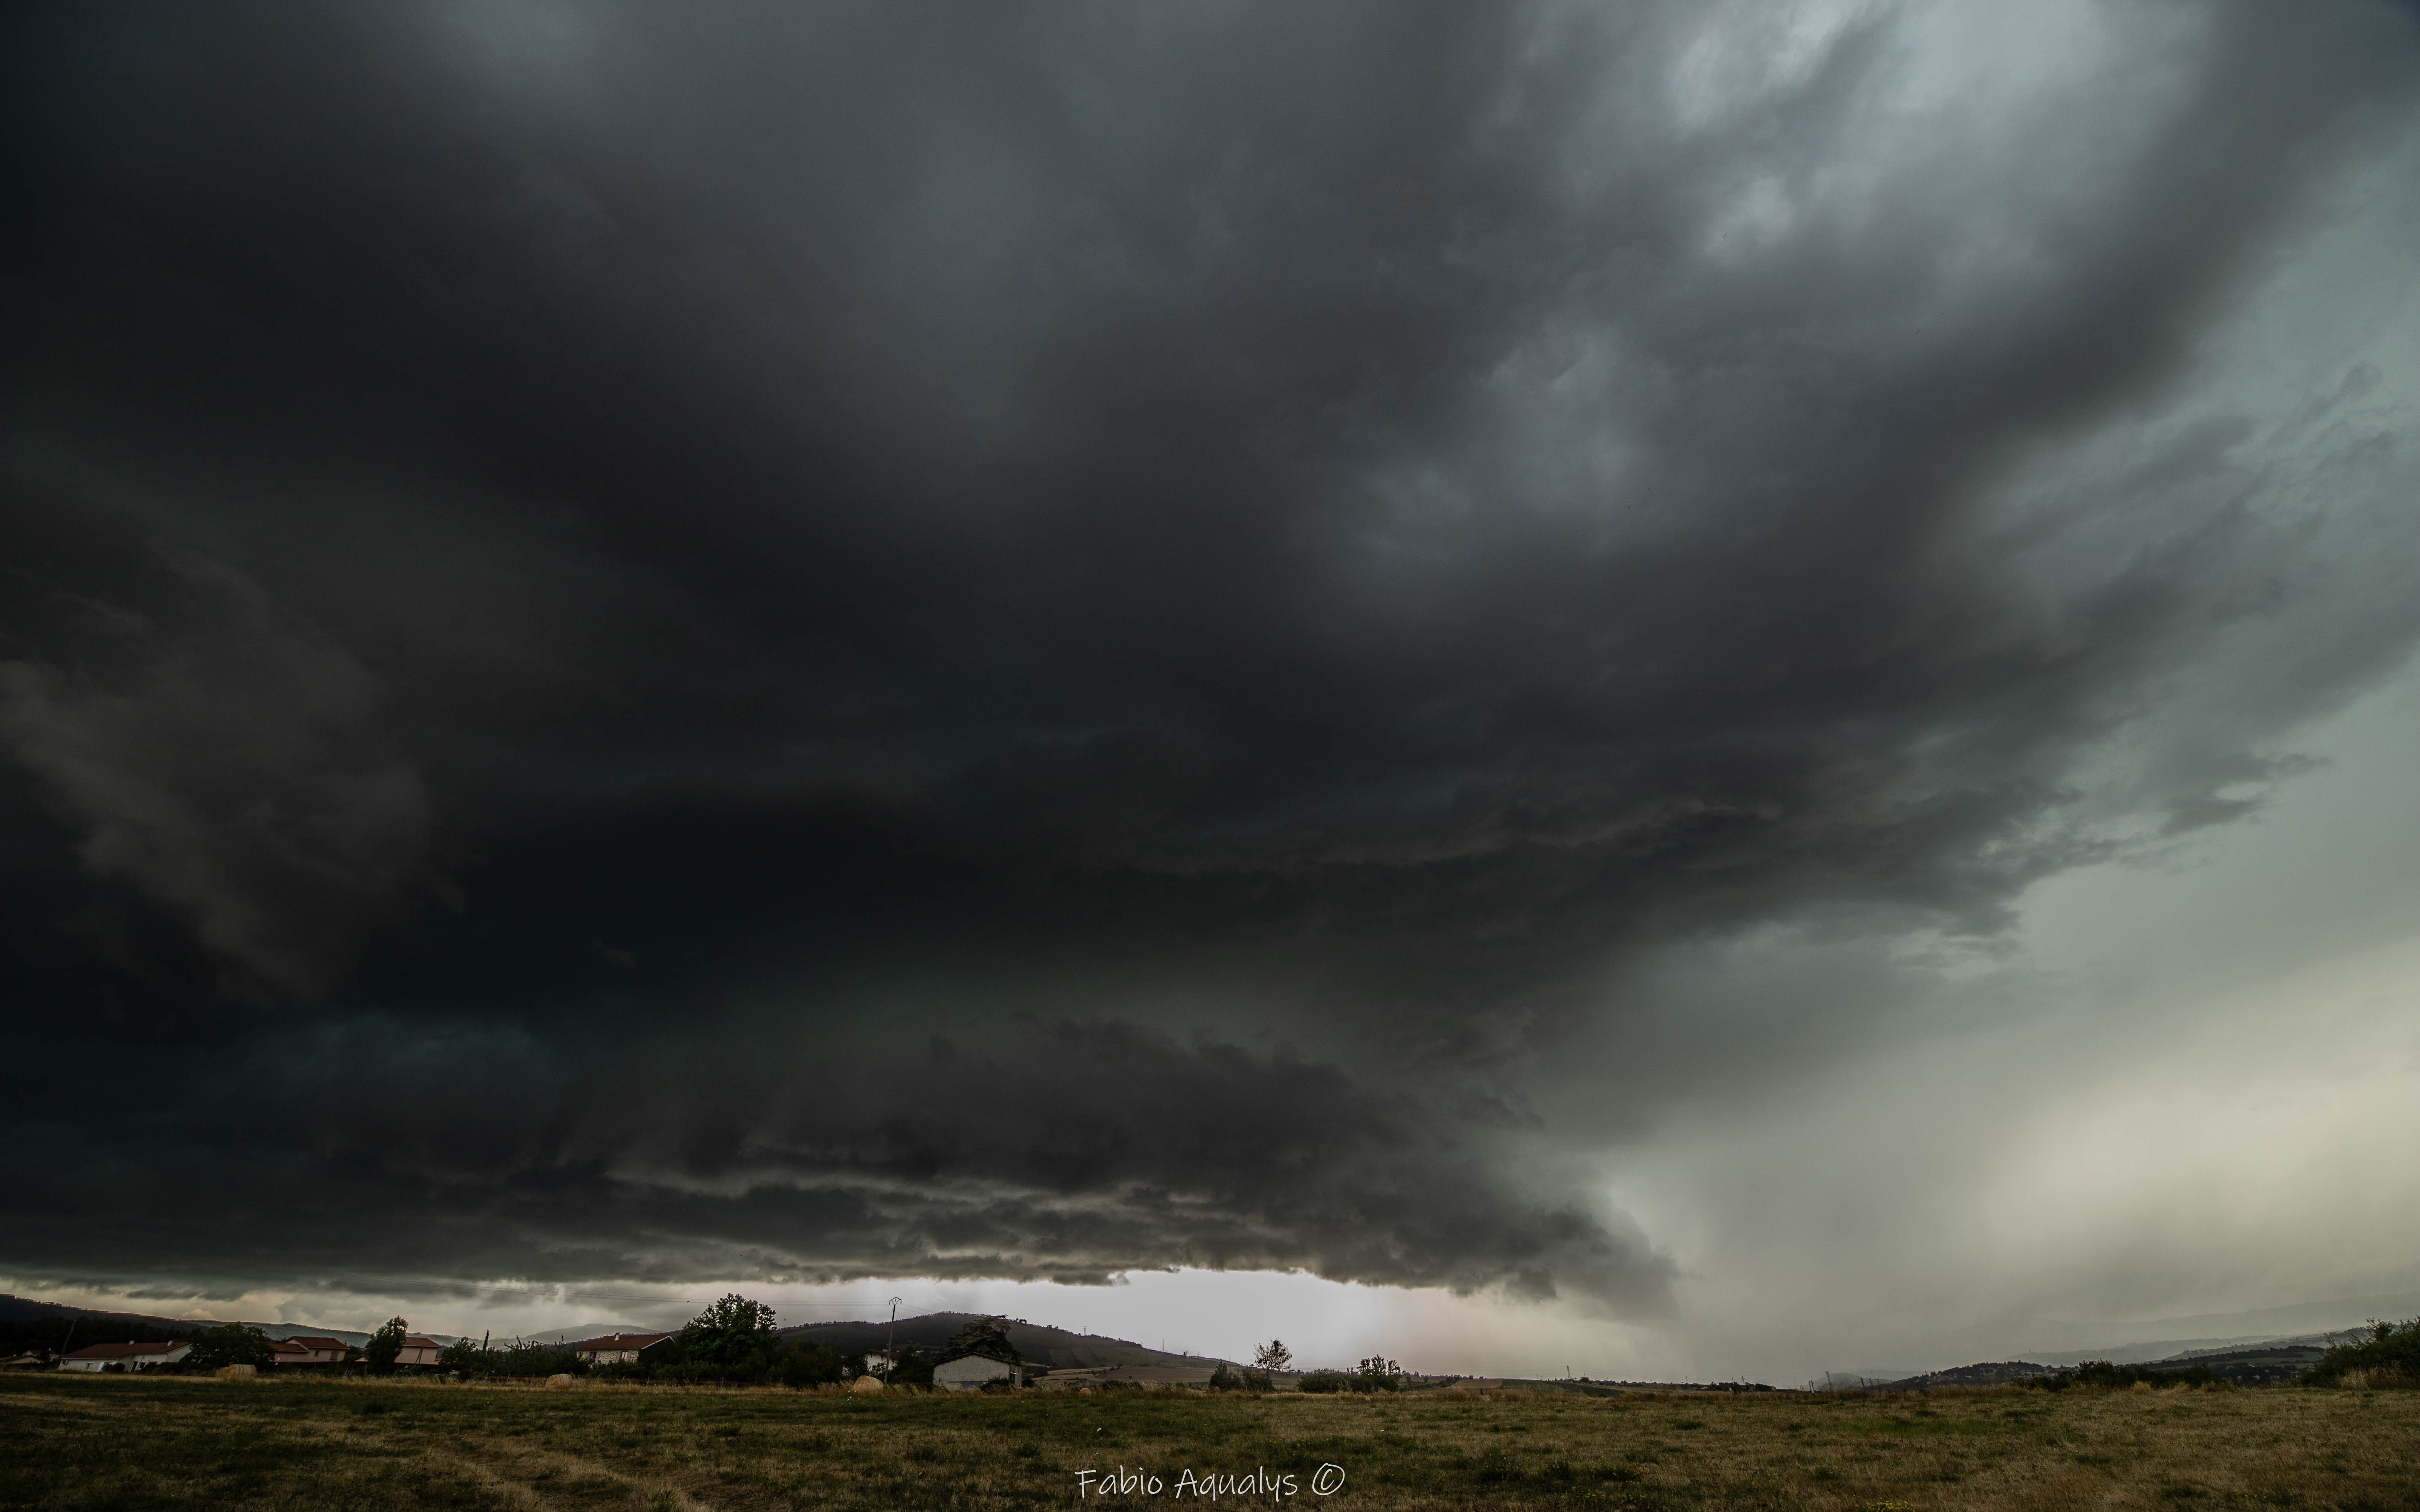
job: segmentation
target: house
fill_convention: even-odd
[[[319,1364],[344,1363],[349,1348],[340,1340],[330,1337],[308,1335],[294,1335],[284,1342],[302,1347],[310,1352],[311,1358],[307,1363]]]
[[[436,1366],[439,1363],[442,1348],[430,1339],[418,1335],[406,1335],[396,1362],[397,1365]]]
[[[582,1360],[593,1365],[637,1363],[644,1351],[675,1335],[668,1333],[640,1333],[636,1334],[616,1334],[582,1341],[570,1346],[574,1353]]]
[[[287,1339],[272,1342],[273,1363],[279,1365],[341,1364],[346,1358],[348,1347],[339,1340],[321,1336],[297,1335]]]
[[[993,1381],[1007,1381],[1016,1385],[1023,1385],[1022,1366],[1005,1364],[979,1355],[965,1355],[936,1365],[933,1378],[935,1386],[962,1390],[972,1390]]]
[[[158,1343],[138,1343],[94,1344],[70,1353],[60,1361],[60,1369],[97,1373],[114,1366],[128,1372],[181,1360],[190,1350],[190,1345],[182,1342]]]
[[[861,1368],[862,1373],[887,1379],[897,1363],[892,1350],[869,1351],[862,1356]]]

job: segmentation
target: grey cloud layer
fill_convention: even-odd
[[[2414,76],[2410,22],[2368,7],[2114,11],[2104,63],[1965,111],[1915,101],[1915,22],[1878,11],[1799,58],[1746,27],[1711,86],[1699,13],[1399,7],[1297,11],[732,9],[703,17],[490,7],[344,21],[302,10],[21,19],[9,100],[12,179],[39,211],[9,247],[8,576],[0,708],[9,774],[11,1040],[72,1065],[140,1060],[158,1111],[103,1129],[63,1094],[19,1109],[11,1264],[112,1274],[166,1186],[222,1194],[168,1245],[200,1274],[1099,1274],[1151,1264],[1297,1265],[1372,1281],[1581,1292],[1652,1312],[1671,1272],[1651,1239],[1557,1183],[1554,1137],[1522,1112],[1535,1029],[1621,1015],[1597,986],[1640,949],[1823,911],[1988,931],[2029,879],[2256,805],[2285,733],[2407,654],[2414,630],[2407,462],[2358,422],[2360,375],[2287,426],[2210,415],[2077,478],[2042,459],[2188,385],[2209,332],[2398,116]],[[359,1215],[404,1200],[451,1214],[407,1248],[359,1245]],[[320,1215],[263,1249],[234,1214],[272,1200]]]

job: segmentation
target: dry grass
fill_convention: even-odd
[[[1077,1504],[1076,1469],[1142,1468],[1161,1477],[1160,1496],[1109,1499],[1122,1506],[1175,1505],[1182,1472],[1294,1474],[1299,1505],[1421,1508],[1586,1506],[1660,1512],[1760,1508],[1832,1512],[1951,1508],[2420,1512],[2420,1393],[2296,1390],[2035,1394],[1978,1392],[1893,1397],[1571,1396],[1213,1398],[1187,1395],[853,1397],[789,1392],[268,1382],[39,1378],[0,1380],[0,1506],[45,1508],[983,1508]],[[1344,1489],[1326,1500],[1311,1494],[1311,1473],[1325,1461],[1343,1467]]]

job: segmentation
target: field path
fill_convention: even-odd
[[[473,1443],[423,1450],[425,1458],[459,1468],[509,1501],[539,1512],[557,1512],[563,1504],[547,1494],[547,1490],[572,1489],[602,1482],[636,1492],[642,1504],[685,1512],[716,1512],[715,1508],[669,1480],[635,1476],[598,1462],[558,1451],[481,1436]]]

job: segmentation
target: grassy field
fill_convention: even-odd
[[[2420,1392],[2277,1390],[1956,1395],[1880,1397],[1498,1395],[1483,1398],[1022,1395],[863,1398],[787,1392],[295,1382],[23,1378],[0,1380],[0,1506],[48,1508],[971,1508],[1094,1504],[1075,1472],[1125,1467],[1158,1476],[1160,1491],[1105,1498],[1128,1508],[1189,1504],[1202,1474],[1294,1476],[1294,1496],[1220,1492],[1216,1504],[1429,1508],[1563,1506],[1652,1509],[2140,1508],[2166,1512],[2260,1506],[2315,1512],[2420,1512]],[[1311,1484],[1323,1463],[1340,1468],[1342,1488],[1323,1499]]]

